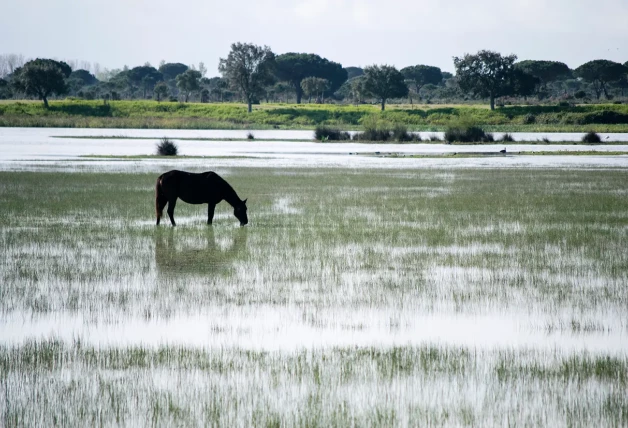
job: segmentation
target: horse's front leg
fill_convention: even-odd
[[[207,224],[210,225],[212,224],[213,219],[216,205],[211,203],[208,203],[208,217]]]

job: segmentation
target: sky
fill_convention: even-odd
[[[111,69],[150,63],[156,67],[161,60],[191,64],[205,63],[210,77],[216,75],[219,58],[227,56],[232,42],[243,42],[269,46],[277,54],[292,52],[315,53],[346,66],[364,66],[374,64],[388,64],[401,68],[409,65],[422,64],[438,66],[444,71],[454,72],[452,57],[489,49],[505,54],[516,54],[520,59],[564,61],[571,69],[593,59],[606,59],[623,63],[628,61],[628,0],[282,0],[2,0],[0,19],[0,54],[22,54],[27,58],[49,58],[94,62]]]

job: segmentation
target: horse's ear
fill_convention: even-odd
[[[243,203],[244,204],[246,204],[248,198],[244,200]]]

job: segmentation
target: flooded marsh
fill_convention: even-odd
[[[0,172],[0,425],[251,426],[401,426],[450,425],[615,426],[628,424],[628,209],[626,169],[449,169],[257,168],[223,167],[215,169],[248,201],[250,224],[242,229],[226,202],[218,205],[213,226],[206,226],[206,207],[177,203],[177,228],[154,225],[154,183],[161,171],[130,173],[88,172]]]

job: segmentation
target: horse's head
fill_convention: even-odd
[[[236,218],[240,221],[242,227],[248,223],[247,210],[246,203],[246,199],[234,207],[234,214]]]

